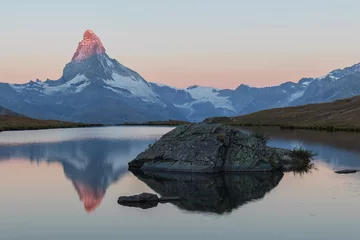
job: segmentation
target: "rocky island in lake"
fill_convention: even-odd
[[[179,126],[170,132],[166,134],[146,150],[138,155],[134,160],[129,163],[129,169],[140,169],[144,171],[194,172],[205,173],[228,172],[260,172],[283,171],[290,171],[307,166],[310,162],[312,154],[302,149],[293,151],[289,150],[270,147],[266,145],[266,140],[258,136],[244,133],[238,128],[216,124],[210,124],[198,123]]]

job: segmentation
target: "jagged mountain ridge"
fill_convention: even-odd
[[[159,95],[166,98],[175,103],[177,107],[189,109],[190,119],[197,121],[201,121],[205,115],[201,112],[208,106],[211,116],[233,116],[246,114],[266,109],[303,105],[313,103],[329,102],[357,95],[360,95],[360,63],[353,66],[343,69],[334,70],[325,76],[317,78],[303,78],[298,83],[290,82],[286,82],[277,86],[257,88],[242,84],[234,90],[226,89],[222,90],[197,86],[186,89],[178,89],[163,85],[153,84],[158,86],[156,89]],[[173,97],[177,95],[187,96],[187,100],[182,102]],[[196,96],[190,92],[197,88],[199,92],[203,91],[202,96]],[[206,94],[207,89],[211,89],[211,94]]]
[[[232,116],[246,114],[265,109],[314,103],[327,102],[360,94],[360,63],[348,68],[335,70],[320,78],[303,78],[298,83],[287,82],[278,86],[258,88],[248,86],[243,84],[234,90],[226,89],[217,89],[209,87],[194,86],[184,89],[148,82],[137,73],[121,64],[107,55],[105,48],[99,38],[91,30],[87,30],[84,35],[70,63],[65,66],[62,77],[58,80],[32,81],[25,84],[14,84],[0,83],[0,105],[30,117],[42,119],[52,119],[81,122],[102,123],[141,122],[146,121],[175,119],[193,121],[201,121],[206,118],[217,116]]]

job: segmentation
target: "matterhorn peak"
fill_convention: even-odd
[[[77,62],[85,60],[91,57],[96,54],[101,54],[105,53],[105,49],[101,41],[97,35],[92,31],[90,30],[86,30],[83,36],[83,40],[79,43],[78,47],[72,59],[72,62]]]

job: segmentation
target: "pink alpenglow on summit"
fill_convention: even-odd
[[[77,62],[85,60],[96,54],[101,54],[105,53],[105,49],[101,41],[96,35],[95,33],[90,30],[87,30],[84,34],[83,39],[79,44],[77,49],[72,59],[72,62]]]

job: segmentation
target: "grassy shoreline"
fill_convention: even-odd
[[[100,127],[104,126],[106,125],[98,124],[76,124],[74,125],[69,126],[65,125],[61,126],[57,125],[43,126],[30,126],[12,127],[0,127],[0,134],[1,132],[10,131],[19,131],[38,130],[57,129],[76,128],[81,128]]]
[[[65,122],[54,120],[44,120],[34,119],[27,117],[22,116],[18,116],[0,115],[0,132],[8,131],[43,130],[50,129],[73,128],[81,128],[94,127],[117,126],[177,126],[190,123],[191,122],[173,120],[163,121],[153,121],[142,123],[134,123],[112,124],[89,124],[81,123]]]
[[[126,122],[122,124],[117,124],[114,126],[177,126],[186,124],[190,124],[192,122],[173,120],[168,120],[166,121],[152,121],[141,123],[136,123]]]
[[[55,129],[68,128],[96,127],[103,126],[103,124],[93,124],[77,123],[65,122],[53,120],[44,120],[34,119],[22,116],[18,116],[0,115],[0,132],[9,131],[35,130]]]
[[[360,126],[330,126],[312,125],[314,126],[308,125],[300,125],[280,124],[267,124],[255,123],[257,124],[251,123],[242,123],[222,122],[211,122],[214,123],[219,123],[232,126],[239,127],[277,127],[283,130],[287,129],[288,130],[309,130],[320,131],[335,132],[339,131],[360,133]]]

